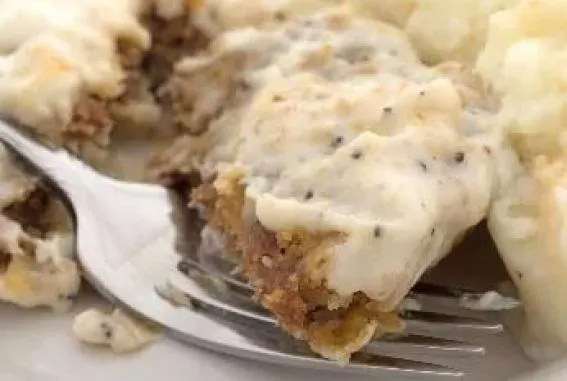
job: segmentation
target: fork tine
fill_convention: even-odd
[[[485,351],[484,347],[477,345],[467,343],[460,341],[440,338],[413,334],[404,334],[400,335],[388,335],[382,336],[379,340],[375,340],[368,345],[368,349],[378,348],[385,349],[389,346],[398,348],[402,345],[408,345],[412,347],[425,349],[428,350],[438,350],[446,352],[452,352],[466,354],[484,355]]]
[[[388,335],[378,341],[381,349],[389,348],[402,345],[409,347],[447,352],[474,354],[483,354],[483,347],[456,341],[414,334]],[[195,277],[191,277],[189,281],[193,282],[199,287],[201,292],[219,303],[216,307],[221,309],[226,306],[231,313],[243,315],[241,317],[255,319],[262,322],[277,326],[277,321],[264,309],[252,309],[247,305],[236,304],[233,299],[219,301],[215,296],[209,296],[210,291],[214,293],[217,290],[212,290],[208,285],[201,282]],[[181,289],[182,292],[190,297],[188,290]]]
[[[240,291],[254,293],[254,289],[243,277],[233,273],[235,264],[223,258],[222,254],[212,255],[198,255],[196,251],[192,251],[193,255],[185,255],[182,262],[186,261],[201,267],[208,272],[213,274]],[[426,282],[417,282],[407,296],[417,298],[423,297],[434,298],[439,298],[449,300],[453,303],[459,304],[461,299],[465,297],[475,299],[480,299],[485,293],[459,286],[448,286]],[[501,327],[490,325],[487,327],[480,324],[476,324],[472,327],[469,323],[468,328],[493,329],[499,330]]]
[[[459,299],[465,295],[477,295],[479,296],[483,294],[482,292],[478,292],[474,290],[464,288],[464,287],[451,286],[451,287],[442,285],[425,282],[418,282],[412,289],[412,293],[417,296],[418,295],[438,297]]]
[[[383,370],[388,370],[406,373],[406,375],[413,375],[417,379],[424,380],[424,376],[430,376],[437,380],[441,377],[461,378],[465,375],[463,372],[444,366],[417,361],[378,355],[372,355],[372,358],[363,353],[353,355],[348,366],[353,367],[360,365],[367,367],[372,366],[376,366]]]
[[[178,270],[186,274],[188,269],[194,268],[204,273],[208,273],[224,282],[228,285],[240,292],[247,294],[252,298],[254,291],[250,284],[222,271],[218,271],[218,269],[206,264],[207,263],[200,262],[188,257],[187,257],[178,263]]]
[[[281,338],[280,330],[276,328],[276,321],[271,317],[240,309],[210,296],[198,285],[182,273],[176,272],[170,276],[168,286],[176,292],[183,294],[197,310],[207,312],[213,317],[222,319],[227,323],[238,326],[244,330],[244,335],[252,340],[257,333],[265,334],[272,334]],[[462,377],[465,373],[445,366],[413,360],[398,358],[366,352],[353,356],[349,364],[343,364],[339,366],[357,370],[385,370],[397,373],[406,373],[410,376],[419,376],[418,379],[422,380],[423,376],[444,377]],[[319,363],[332,363],[331,361],[317,357],[311,353],[293,351],[290,355],[297,356]],[[412,337],[408,336],[404,339],[398,338],[399,343],[411,344]],[[156,289],[162,298],[169,299],[169,295],[162,289]],[[427,342],[426,338],[418,338],[421,343]],[[432,343],[435,342],[436,338],[430,338]],[[282,352],[282,347],[278,347],[278,351]],[[445,341],[439,339],[439,344]],[[391,343],[396,343],[394,338]]]
[[[503,324],[496,322],[492,322],[476,318],[453,315],[424,311],[407,310],[402,312],[402,316],[408,325],[408,329],[421,329],[426,328],[430,330],[441,330],[460,329],[475,330],[493,332],[498,332],[503,330]],[[218,267],[214,267],[207,261],[196,262],[193,258],[187,257],[179,264],[179,270],[187,275],[190,269],[194,269],[202,273],[216,278],[220,281],[225,283],[230,291],[237,293],[241,297],[247,298],[253,296],[253,291],[252,286],[222,271],[218,271]],[[449,289],[439,287],[440,292],[449,292]]]
[[[502,324],[498,322],[493,322],[477,318],[453,315],[445,314],[436,312],[422,311],[412,311],[406,310],[401,313],[402,318],[407,322],[408,328],[433,329],[457,329],[461,330],[465,329],[492,332],[500,332],[504,329]]]

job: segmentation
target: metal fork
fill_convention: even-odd
[[[27,137],[15,123],[0,121],[0,138],[57,190],[68,204],[75,221],[77,255],[86,277],[101,294],[112,302],[162,326],[166,334],[178,340],[233,355],[287,365],[354,373],[365,373],[390,379],[397,377],[424,379],[454,378],[463,376],[465,372],[429,362],[409,359],[404,355],[414,353],[442,357],[452,354],[472,356],[484,354],[483,346],[436,337],[436,333],[455,328],[458,335],[466,331],[494,333],[503,330],[500,323],[462,316],[408,309],[403,315],[408,326],[405,332],[374,340],[348,364],[341,365],[314,355],[301,343],[282,333],[273,317],[253,300],[251,287],[234,269],[234,265],[219,256],[199,250],[201,222],[194,212],[180,220],[178,211],[185,209],[171,193],[161,186],[123,182],[104,176],[63,150],[52,150]],[[455,302],[465,291],[419,283],[412,292],[413,297],[431,296],[447,298]],[[180,236],[183,244],[177,245]]]

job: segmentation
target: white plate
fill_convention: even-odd
[[[100,298],[91,293],[85,293],[78,304],[70,314],[55,314],[51,311],[35,310],[24,310],[5,304],[0,305],[0,381],[86,381],[121,380],[152,381],[156,380],[173,381],[203,380],[210,381],[229,381],[242,380],[253,381],[290,380],[298,381],[309,380],[315,381],[320,380],[338,381],[345,379],[340,376],[276,367],[254,362],[250,362],[182,345],[167,339],[163,339],[138,353],[127,355],[116,355],[108,351],[83,345],[75,341],[70,332],[73,315],[84,308],[103,304]]]
[[[82,309],[105,304],[93,291],[85,290],[71,314],[57,314],[44,310],[23,310],[10,305],[0,303],[0,381],[104,381],[108,380],[133,381],[188,381],[192,380],[217,381],[288,381],[345,381],[376,381],[375,378],[356,377],[338,373],[334,374],[270,365],[263,363],[243,360],[184,345],[165,338],[138,353],[127,355],[116,355],[107,350],[89,347],[79,343],[71,336],[71,325],[73,316]],[[462,381],[504,381],[533,369],[533,365],[523,357],[517,345],[505,335],[485,335],[472,337],[461,337],[460,339],[484,345],[488,355],[474,359],[434,358],[436,362],[473,371]],[[490,277],[486,270],[498,268],[494,260],[495,256],[479,256],[474,235],[471,240],[477,255],[463,255],[454,257],[472,259],[471,263],[465,264],[449,260],[439,266],[439,278],[446,278],[443,273],[450,274],[467,283],[474,284],[475,279],[467,280],[466,274],[458,274],[457,268],[472,270],[476,265],[486,280],[496,281],[498,277]],[[567,381],[567,375],[549,375],[547,371],[527,380]]]
[[[131,355],[114,355],[109,351],[85,346],[75,341],[70,332],[72,317],[80,309],[104,303],[91,292],[85,292],[71,314],[55,314],[50,311],[36,310],[23,310],[7,305],[0,305],[0,381],[77,381],[128,380],[145,381],[156,380],[179,381],[196,380],[219,381],[239,380],[254,381],[288,380],[299,381],[343,381],[345,376],[269,365],[256,362],[242,360],[183,345],[167,339],[163,339],[142,351]],[[471,365],[480,371],[465,381],[502,381],[530,368],[529,364],[516,355],[508,356],[502,354],[510,350],[511,343],[500,340],[492,342],[488,339],[489,355]],[[372,380],[364,377],[357,378],[349,376],[349,380]]]

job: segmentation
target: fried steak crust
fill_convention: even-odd
[[[357,351],[375,336],[383,333],[398,332],[403,329],[403,322],[395,312],[383,312],[376,303],[360,292],[349,298],[342,298],[326,287],[324,278],[318,276],[317,270],[325,267],[323,252],[343,239],[339,232],[313,233],[300,229],[276,232],[266,230],[256,218],[246,219],[245,186],[241,184],[239,176],[233,175],[200,185],[192,191],[192,205],[202,207],[207,224],[225,235],[226,249],[239,254],[244,275],[254,286],[258,300],[275,315],[282,328],[297,338],[307,341],[313,350],[326,357],[341,361],[348,361],[350,353]]]

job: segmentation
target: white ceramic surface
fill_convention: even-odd
[[[72,316],[83,308],[103,304],[99,297],[90,292],[84,292],[78,304],[70,314],[57,314],[41,310],[26,311],[7,305],[0,305],[0,381],[86,381],[121,380],[151,381],[155,380],[180,381],[196,380],[219,381],[239,380],[254,381],[320,381],[342,381],[346,379],[354,381],[368,381],[374,378],[357,377],[280,367],[228,357],[196,348],[188,347],[166,339],[160,341],[140,352],[130,355],[114,355],[108,351],[85,346],[75,341],[70,334]],[[502,346],[508,347],[500,341],[488,340],[490,355],[470,365],[479,371],[474,377],[467,378],[466,381],[503,381],[529,368],[529,364],[515,356],[507,356],[497,352]],[[544,380],[567,380],[566,376]]]

